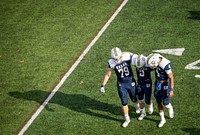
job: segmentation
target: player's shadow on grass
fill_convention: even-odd
[[[182,128],[183,132],[184,130],[185,132],[190,134],[191,135],[199,135],[200,133],[200,128]]]
[[[116,115],[117,118],[117,115],[121,115],[121,109],[119,106],[111,105],[113,104],[104,103],[100,101],[93,99],[84,95],[78,94],[67,94],[57,91],[54,96],[49,102],[50,103],[52,103],[60,105],[70,109],[77,112],[83,113],[88,115],[106,119],[122,122],[124,120],[115,118]],[[50,93],[40,90],[31,90],[33,91],[23,92],[25,93],[17,92],[10,92],[9,95],[15,98],[33,101],[39,102],[37,103],[42,104],[43,102],[41,99],[48,96],[49,94]],[[48,104],[45,108],[50,111],[54,111],[48,107]],[[115,116],[113,117],[109,116],[108,112],[109,113]],[[96,113],[99,111],[100,111],[100,113]],[[105,113],[106,111],[106,115]]]
[[[191,19],[196,20],[200,20],[200,11],[188,11],[190,15],[188,18]]]

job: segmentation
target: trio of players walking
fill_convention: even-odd
[[[117,86],[118,94],[120,98],[122,106],[122,111],[124,115],[125,119],[124,123],[122,123],[122,127],[127,127],[130,122],[129,110],[128,105],[128,94],[132,102],[136,103],[136,113],[141,113],[137,120],[143,120],[146,115],[145,104],[147,105],[148,109],[148,114],[153,114],[153,103],[151,102],[152,90],[152,86],[151,71],[155,72],[154,96],[156,100],[159,114],[161,120],[157,127],[162,127],[166,122],[164,115],[164,107],[166,107],[168,111],[170,119],[174,117],[174,113],[172,105],[170,102],[170,98],[174,95],[173,91],[174,85],[173,72],[172,74],[171,62],[167,59],[159,54],[151,54],[147,57],[142,55],[135,54],[128,52],[123,52],[118,48],[116,47],[111,50],[111,59],[108,60],[108,68],[104,77],[100,90],[103,93],[105,93],[105,86],[109,79],[113,70],[115,71],[117,78]],[[137,78],[137,84],[134,77],[131,64],[136,68]]]

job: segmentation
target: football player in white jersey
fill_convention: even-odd
[[[174,94],[173,92],[174,84],[174,80],[171,66],[171,62],[167,59],[159,54],[152,54],[148,56],[147,60],[147,64],[148,64],[150,68],[155,69],[155,76],[156,80],[155,83],[155,87],[154,96],[155,96],[158,107],[159,114],[161,118],[161,120],[159,124],[158,123],[158,127],[162,127],[166,122],[164,115],[164,105],[168,110],[170,119],[174,117],[174,113],[172,105],[170,102],[170,96],[171,98]]]
[[[127,127],[130,122],[130,119],[128,105],[128,94],[133,103],[137,101],[136,96],[136,84],[132,70],[131,63],[132,65],[132,57],[134,57],[137,55],[134,55],[128,52],[123,52],[118,48],[116,47],[111,50],[111,59],[108,60],[108,68],[104,77],[100,90],[103,93],[105,93],[105,89],[104,88],[111,75],[111,71],[114,70],[116,74],[117,78],[117,84],[118,94],[121,100],[122,107],[122,111],[124,115],[125,119],[125,121],[122,125],[122,127]]]

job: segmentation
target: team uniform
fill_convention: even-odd
[[[136,102],[136,85],[135,87],[136,82],[134,78],[134,77],[131,66],[132,57],[133,56],[128,53],[123,53],[121,57],[121,61],[120,62],[116,62],[114,59],[110,59],[108,62],[108,68],[114,70],[116,74],[117,78],[117,82],[118,94],[121,100],[121,104],[124,106],[128,104],[128,93],[130,97],[130,100],[131,98],[132,102]]]
[[[139,100],[143,100],[144,98],[145,95],[145,103],[149,105],[151,102],[152,88],[152,84],[151,73],[152,69],[148,67],[137,68],[136,66],[137,79],[138,77],[137,81],[138,83],[137,88],[137,92],[138,98]]]
[[[156,77],[155,86],[155,90],[154,95],[156,99],[157,103],[163,103],[163,105],[166,105],[170,103],[170,99],[169,95],[170,89],[169,82],[168,73],[172,72],[171,69],[171,62],[167,59],[163,57],[162,56],[162,61],[160,62],[158,66],[155,70],[155,79]]]
[[[134,63],[136,68],[137,78],[137,90],[138,104],[136,106],[136,113],[141,113],[141,114],[138,118],[138,120],[143,120],[146,115],[145,107],[144,100],[148,106],[148,113],[151,114],[153,113],[153,103],[151,103],[152,87],[151,73],[152,69],[146,64],[147,57],[146,57],[141,54],[142,55],[137,55],[137,57],[135,57],[135,61]],[[144,99],[144,95],[145,97],[145,101]]]
[[[174,85],[174,80],[172,72],[171,63],[169,60],[159,54],[152,54],[148,56],[147,62],[149,66],[153,69],[155,69],[155,76],[156,80],[155,83],[155,87],[154,96],[155,96],[158,107],[159,114],[161,119],[160,124],[159,122],[158,127],[163,127],[163,126],[166,122],[165,116],[164,113],[164,106],[168,109],[169,115],[170,118],[174,118],[174,113],[172,104],[170,102],[170,96],[173,96],[173,90],[172,92]]]
[[[122,124],[122,128],[123,126],[124,128],[128,126],[131,120],[130,121],[128,102],[128,95],[132,101],[132,102],[136,102],[137,101],[136,94],[136,81],[135,81],[131,65],[135,62],[135,58],[137,55],[127,52],[122,52],[118,47],[114,47],[116,48],[111,49],[111,59],[108,60],[108,68],[105,75],[101,85],[100,92],[105,93],[105,88],[104,88],[110,77],[113,69],[115,71],[117,78],[117,86],[118,94],[120,98],[122,106],[122,110],[125,120]]]

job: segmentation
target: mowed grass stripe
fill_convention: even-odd
[[[121,10],[125,4],[126,4],[128,0],[124,0],[123,2],[111,17],[104,26],[99,32],[97,35],[91,42],[80,56],[72,66],[69,70],[63,77],[61,80],[56,86],[53,90],[49,95],[47,98],[37,110],[31,117],[28,121],[20,131],[18,134],[19,135],[23,135],[24,133],[29,127],[32,123],[37,117],[48,103],[54,95],[57,92],[64,82],[74,70],[78,65],[86,54],[87,54],[90,49],[96,42],[103,33],[107,28],[113,20]]]
[[[177,0],[163,1],[154,0],[152,1],[142,0],[140,1],[129,1],[120,13],[105,32],[100,38],[78,66],[62,86],[39,116],[26,133],[28,135],[35,133],[46,134],[66,134],[75,135],[79,134],[90,135],[100,135],[104,134],[111,135],[134,134],[138,135],[140,134],[155,135],[164,134],[168,135],[173,134],[178,135],[199,134],[199,100],[200,91],[197,90],[200,86],[198,78],[195,78],[194,75],[199,73],[199,70],[188,70],[184,69],[186,65],[199,59],[199,32],[200,22],[187,11],[198,11],[199,0],[190,2],[186,1],[181,2]],[[146,55],[150,54],[152,50],[186,47],[182,57],[164,54],[163,55],[172,61],[175,83],[174,91],[176,95],[170,100],[174,107],[175,113],[174,119],[169,119],[167,111],[165,108],[165,115],[167,122],[163,128],[156,128],[160,120],[154,97],[152,96],[155,111],[153,115],[149,115],[142,121],[137,121],[138,114],[135,113],[134,106],[130,101],[130,108],[131,124],[126,128],[121,128],[120,125],[124,119],[122,115],[120,101],[116,89],[116,78],[113,71],[111,78],[105,88],[106,94],[101,94],[99,90],[103,77],[107,68],[107,61],[110,57],[110,49],[116,46],[120,47],[124,51],[129,51]],[[45,91],[42,90],[34,91],[35,90],[20,94],[27,100],[26,94],[31,94],[44,95]],[[37,102],[36,98],[31,99]]]
[[[70,66],[80,54],[84,48],[88,45],[91,39],[104,24],[116,9],[116,8],[121,2],[121,0],[115,0],[111,1],[105,0],[93,2],[94,1],[83,1],[79,0],[75,1],[71,0],[66,1],[64,0],[59,1],[51,0],[34,1],[30,0],[31,1],[13,1],[9,2],[5,1],[1,1],[1,14],[0,18],[1,28],[0,26],[1,34],[0,61],[1,79],[0,86],[1,90],[0,97],[0,119],[1,117],[0,129],[2,134],[14,134],[16,131],[25,120],[29,114],[31,114],[34,108],[36,109],[46,97],[63,74],[68,70]],[[33,90],[43,90],[48,93],[45,95],[35,97],[39,100],[39,102],[31,101],[34,97],[28,94],[29,100],[19,99],[23,96],[17,97],[22,93],[31,91]]]

